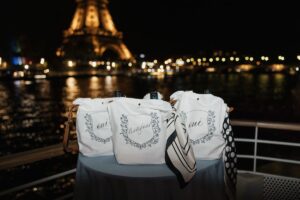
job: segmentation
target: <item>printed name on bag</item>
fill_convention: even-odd
[[[121,125],[120,123],[121,129],[121,134],[125,140],[126,144],[128,144],[139,149],[149,148],[153,145],[157,144],[159,141],[159,134],[161,130],[160,126],[160,122],[158,114],[153,112],[148,115],[138,115],[130,116],[123,114],[122,115],[120,121],[121,119]]]
[[[141,135],[144,128],[145,129],[150,128],[151,127],[151,123],[147,123],[149,124],[146,124],[132,128],[129,128],[128,130],[128,134],[132,134],[137,133],[139,135]]]
[[[211,140],[214,133],[216,129],[215,124],[215,112],[210,110],[209,111],[199,110],[194,110],[186,113],[181,111],[180,115],[183,121],[184,122],[182,123],[187,125],[187,130],[189,134],[191,144],[193,145],[197,145],[201,143],[205,143]]]
[[[96,129],[100,129],[104,128],[108,126],[108,121],[102,123],[98,123],[96,127],[98,128]]]
[[[96,115],[96,116],[86,113],[84,116],[86,128],[86,130],[89,134],[92,140],[105,144],[111,141],[111,136],[108,136],[107,132],[108,131],[104,131],[105,129],[107,130],[108,128],[109,132],[108,133],[110,133],[110,126],[108,122],[108,115],[101,114]],[[98,120],[102,119],[103,118],[106,120],[100,122]],[[97,121],[99,122],[96,123],[94,122]]]

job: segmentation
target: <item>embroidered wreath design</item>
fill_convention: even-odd
[[[143,143],[139,143],[129,138],[128,133],[128,118],[126,115],[122,114],[121,119],[121,133],[119,134],[123,135],[124,138],[126,142],[126,144],[130,144],[132,146],[140,149],[140,150],[144,148],[150,147],[153,145],[158,143],[159,139],[159,133],[161,129],[160,130],[159,123],[159,118],[157,115],[157,113],[150,113],[151,119],[150,123],[152,128],[153,134],[152,138],[151,138],[147,141]]]
[[[208,133],[202,137],[199,138],[195,140],[191,139],[190,138],[190,142],[194,145],[201,143],[205,143],[210,140],[211,140],[212,136],[216,129],[215,126],[215,112],[209,110],[208,112],[207,121],[208,129]],[[186,122],[187,118],[186,113],[182,112],[181,113],[181,117],[184,122]]]
[[[87,114],[84,116],[85,120],[85,124],[87,128],[86,130],[90,135],[91,139],[101,143],[105,144],[111,141],[111,137],[106,138],[102,138],[98,136],[96,136],[93,130],[94,124],[93,126],[92,116],[89,114]]]

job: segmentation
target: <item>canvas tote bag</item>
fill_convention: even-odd
[[[108,104],[114,98],[97,98],[93,99],[87,98],[78,98],[72,103],[79,106],[78,107],[76,121],[76,128],[77,136],[78,140],[79,150],[84,156],[89,156],[113,155],[112,138],[111,126],[109,121],[108,110],[107,108]]]
[[[222,153],[225,146],[225,140],[222,133],[222,128],[224,120],[226,114],[227,106],[221,98],[210,94],[199,94],[190,91],[186,92],[178,92],[170,96],[177,101],[174,106],[182,121],[186,129],[190,139],[191,144],[193,148],[196,159],[206,159],[204,160],[219,159],[222,155]]]
[[[120,164],[158,164],[165,163],[164,154],[165,156],[166,134],[166,120],[167,116],[172,110],[171,105],[167,102],[156,99],[144,99],[122,98],[118,98],[108,105],[112,131],[113,135],[113,146],[116,159]]]

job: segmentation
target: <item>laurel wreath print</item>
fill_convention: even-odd
[[[215,126],[215,112],[209,110],[208,113],[207,120],[208,130],[208,134],[195,140],[191,139],[190,138],[190,142],[194,145],[202,143],[206,143],[207,141],[211,140],[212,136],[216,129]],[[187,117],[186,113],[182,111],[180,114],[182,121],[186,122],[187,118]]]
[[[159,123],[159,118],[157,115],[157,113],[150,113],[151,119],[150,123],[152,128],[153,134],[152,138],[147,141],[143,143],[139,143],[129,138],[128,133],[128,118],[126,115],[122,114],[121,119],[121,133],[119,134],[123,135],[124,138],[126,142],[126,144],[128,144],[141,150],[141,149],[146,148],[158,143],[159,139],[159,133],[161,129],[160,130]]]
[[[85,124],[87,128],[86,130],[89,134],[92,140],[94,140],[101,143],[105,144],[111,141],[111,137],[106,138],[102,138],[96,135],[95,134],[93,129],[94,125],[93,126],[92,116],[89,114],[87,114],[84,116],[85,120]]]

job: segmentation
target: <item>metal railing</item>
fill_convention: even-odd
[[[45,147],[27,151],[20,153],[13,154],[1,157],[0,158],[0,170],[7,169],[34,162],[43,160],[59,156],[66,154],[65,153],[63,146],[60,144],[55,144],[57,145],[52,145]],[[76,142],[73,142],[69,144],[69,148],[73,148],[75,153],[76,151],[74,150],[78,149]]]
[[[76,169],[72,169],[70,170],[56,174],[51,176],[45,177],[41,179],[24,184],[13,188],[11,188],[7,190],[0,192],[0,196],[1,196],[15,192],[28,188],[33,186],[47,182],[52,180],[66,176],[72,174],[76,172]]]
[[[242,120],[232,120],[231,123],[233,126],[248,127],[255,127],[255,134],[253,139],[243,138],[236,138],[236,142],[249,142],[254,143],[254,155],[244,155],[238,154],[238,158],[245,158],[254,160],[253,165],[253,171],[238,170],[241,172],[250,172],[261,175],[263,175],[266,173],[257,172],[257,160],[264,160],[280,162],[288,163],[293,164],[300,164],[300,160],[283,159],[272,157],[261,156],[257,155],[257,145],[261,143],[262,144],[266,144],[281,145],[295,147],[300,147],[300,143],[283,142],[270,140],[262,140],[258,139],[259,130],[260,128],[269,129],[273,129],[293,131],[300,131],[300,124],[295,124],[267,122],[244,121]],[[6,156],[0,158],[0,170],[11,168],[30,163],[47,159],[63,155],[66,151],[71,152],[68,150],[72,149],[74,154],[78,151],[78,147],[76,142],[68,143],[68,141],[65,141],[64,145],[60,144],[48,146],[46,147],[19,153]],[[63,172],[31,182],[3,191],[0,191],[0,197],[7,194],[25,189],[32,186],[69,175],[76,172],[76,169],[73,169]],[[68,198],[71,194],[66,195]]]
[[[236,143],[237,142],[247,142],[254,143],[254,154],[252,155],[238,154],[237,156],[238,158],[242,158],[253,159],[253,171],[239,170],[239,172],[251,172],[255,174],[264,175],[273,175],[271,174],[258,172],[257,169],[257,160],[273,161],[277,162],[281,162],[291,164],[296,164],[300,165],[300,160],[284,159],[275,157],[267,156],[260,156],[257,154],[257,150],[258,144],[268,144],[284,146],[296,147],[300,147],[300,143],[288,142],[284,142],[273,140],[258,139],[259,131],[261,129],[286,130],[284,131],[299,131],[299,138],[300,136],[300,124],[281,123],[269,122],[261,122],[249,121],[237,120],[233,120],[232,123],[233,126],[246,127],[251,127],[255,128],[254,134],[254,138],[253,139],[245,138],[235,138]]]
[[[53,145],[24,152],[10,155],[1,157],[0,160],[0,170],[8,169],[27,164],[60,156],[66,154],[62,144],[56,144],[58,145]],[[14,187],[0,192],[0,197],[9,194],[23,190],[27,188],[60,178],[76,173],[76,168],[62,172],[46,177]],[[78,146],[76,142],[69,143],[69,147],[75,150],[71,153],[77,152]],[[57,199],[63,200],[71,198],[73,194],[67,194]]]

